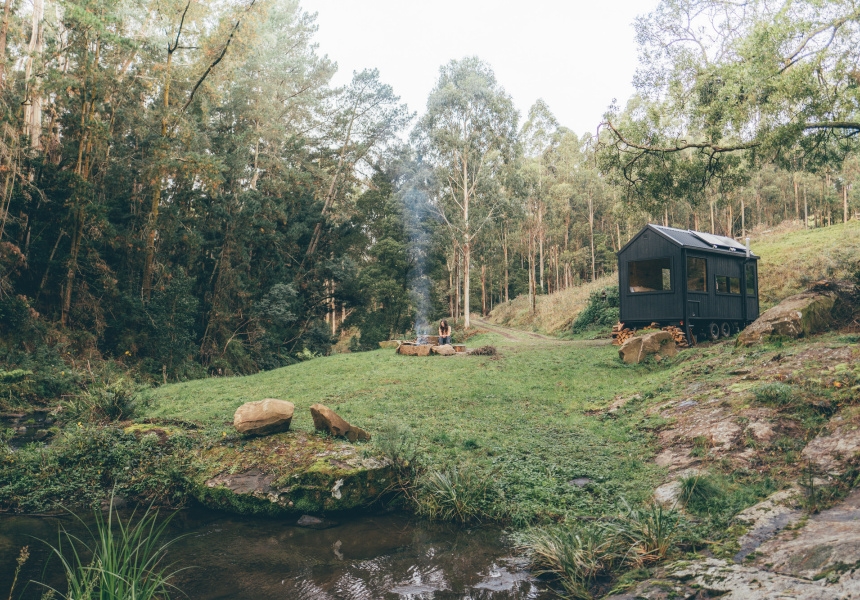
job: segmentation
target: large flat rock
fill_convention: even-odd
[[[761,545],[758,549],[759,556],[755,564],[775,572],[810,579],[815,578],[838,566],[860,564],[860,488],[852,491],[847,498],[832,508],[810,517],[805,525],[797,530],[783,532]]]
[[[198,472],[192,494],[204,505],[241,514],[282,515],[317,513],[361,508],[378,499],[389,487],[393,473],[389,462],[385,459],[365,456],[349,443],[299,431],[252,439],[243,443],[225,442],[200,451],[196,457]]]
[[[798,338],[829,329],[834,323],[833,310],[838,298],[836,292],[824,290],[825,291],[809,291],[789,297],[760,315],[758,319],[739,334],[737,341],[738,345],[749,346],[774,337]]]

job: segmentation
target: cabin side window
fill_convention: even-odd
[[[699,292],[707,292],[707,267],[706,269],[707,262],[705,258],[687,257],[687,287],[688,291]]]
[[[658,259],[638,261],[632,261],[628,263],[628,279],[629,291],[633,293],[671,291],[671,259],[667,257]]]
[[[756,296],[756,290],[755,286],[756,282],[755,269],[755,265],[751,263],[747,263],[745,271],[746,279],[746,290],[747,296]]]
[[[716,285],[715,292],[723,294],[729,294],[740,295],[740,279],[736,277],[732,277],[723,275],[716,275],[715,280]]]

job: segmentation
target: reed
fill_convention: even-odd
[[[124,522],[114,509],[112,501],[107,517],[96,511],[94,528],[84,525],[90,539],[86,540],[61,527],[57,545],[48,544],[61,566],[67,582],[67,590],[65,594],[44,584],[51,591],[68,600],[169,600],[169,592],[176,589],[170,582],[178,571],[170,571],[171,565],[165,563],[168,547],[177,540],[163,541],[170,518],[159,521],[158,512],[150,507],[138,519],[134,513]]]

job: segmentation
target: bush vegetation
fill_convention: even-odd
[[[578,315],[574,321],[572,327],[573,333],[580,333],[591,327],[610,327],[619,321],[619,291],[617,285],[591,292],[586,306]]]

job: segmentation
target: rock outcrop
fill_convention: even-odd
[[[342,437],[347,439],[351,442],[360,441],[369,441],[371,437],[369,433],[360,428],[351,425],[331,409],[321,404],[315,404],[310,407],[315,429],[325,432],[334,437]]]
[[[652,356],[659,357],[658,360],[664,357],[671,357],[677,355],[677,346],[671,333],[666,331],[658,331],[653,333],[633,337],[626,341],[619,349],[619,356],[626,364],[638,364],[648,356]]]
[[[775,337],[796,338],[831,329],[853,312],[857,304],[858,289],[853,284],[839,281],[819,281],[812,285],[809,290],[787,298],[761,315],[757,320],[741,332],[737,340],[738,345],[749,346]]]
[[[418,345],[412,344],[401,344],[397,350],[397,354],[412,356],[421,356],[425,357],[430,355],[431,349],[431,345],[427,344]]]
[[[446,356],[452,356],[456,354],[456,352],[453,346],[448,344],[432,347],[432,352],[439,355]]]
[[[245,439],[240,445],[230,438],[200,450],[196,457],[197,466],[191,493],[203,506],[237,513],[275,516],[317,514],[357,509],[371,504],[388,490],[393,472],[390,461],[382,457],[367,457],[354,446],[340,440],[295,431],[290,433]]]
[[[234,426],[238,432],[250,435],[267,435],[286,431],[289,429],[295,408],[292,402],[270,398],[259,401],[245,403],[237,409],[234,415]]]

